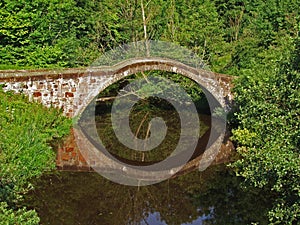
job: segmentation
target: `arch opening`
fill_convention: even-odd
[[[145,139],[152,134],[147,134],[151,119],[157,117],[161,117],[165,121],[168,128],[166,137],[162,143],[150,152],[136,151],[125,146],[120,143],[114,132],[112,125],[111,116],[112,105],[121,89],[138,79],[143,79],[145,85],[147,85],[147,77],[150,76],[164,77],[180,84],[188,93],[196,105],[200,120],[199,132],[200,136],[198,142],[195,152],[192,157],[192,160],[203,153],[206,147],[211,129],[210,109],[206,98],[200,86],[194,81],[179,74],[162,71],[149,71],[145,72],[140,72],[123,78],[109,87],[105,89],[97,96],[95,114],[96,128],[99,136],[108,152],[122,162],[133,165],[137,165],[141,166],[156,163],[165,159],[172,153],[178,143],[180,135],[180,118],[172,104],[163,99],[155,97],[141,98],[139,102],[135,104],[131,111],[130,118],[130,126],[131,130],[138,138]],[[132,90],[127,91],[123,91],[122,95],[142,95]],[[172,91],[171,87],[163,87],[165,91]],[[175,101],[181,101],[180,96]],[[86,116],[83,118],[92,118]],[[144,90],[148,88],[145,86]],[[183,101],[181,104],[185,104]]]
[[[114,76],[114,79],[109,81],[95,92],[93,98],[92,96],[89,104],[92,108],[92,113],[96,105],[96,100],[99,99],[99,93],[103,93],[110,85],[116,85],[117,82],[119,82],[138,73],[146,73],[150,71],[162,71],[165,73],[174,74],[184,77],[191,80],[197,84],[202,90],[201,94],[206,95],[205,100],[210,99],[209,104],[206,100],[206,106],[204,110],[207,110],[206,113],[211,114],[210,110],[213,112],[217,109],[222,108],[222,103],[215,97],[217,93],[211,93],[211,90],[215,90],[219,94],[221,90],[215,89],[215,85],[210,85],[214,82],[211,81],[213,74],[212,76],[210,72],[199,70],[205,74],[202,78],[198,70],[189,67],[183,64],[176,62],[171,61],[171,63],[167,60],[164,59],[162,64],[159,59],[148,59],[141,60],[143,59],[138,59],[136,63],[132,64],[128,64],[128,62],[121,63],[122,66],[118,65],[115,66],[114,69],[109,72],[105,71],[109,75]],[[210,128],[218,126],[216,122],[213,125],[210,118],[205,121],[206,122],[206,124],[209,119],[208,125],[209,129],[207,133],[206,131],[205,143],[198,143],[197,146],[201,145],[201,149],[200,153],[196,151],[191,157],[191,160],[200,160],[196,158],[203,154],[203,149],[212,146],[219,136],[219,132],[216,132],[216,130]],[[132,165],[141,165],[141,162],[137,162],[131,159],[125,157],[121,157],[113,152],[109,152],[112,156],[117,158],[121,163],[128,165],[128,163]],[[90,70],[90,76],[96,75],[95,68]],[[144,165],[148,165],[156,162],[155,160],[148,162],[144,162]],[[217,133],[211,136],[211,132],[215,132]],[[101,145],[97,148],[106,146]],[[151,68],[157,69],[155,70],[151,70]],[[176,166],[182,166],[181,164]],[[212,86],[205,85],[207,84]],[[97,125],[96,128],[97,131]]]
[[[84,114],[82,112],[90,112],[89,116],[95,116],[96,102],[99,93],[106,89],[110,85],[120,80],[133,74],[144,73],[147,71],[163,71],[178,74],[187,77],[195,82],[202,87],[203,92],[208,100],[210,111],[212,112],[211,126],[215,128],[214,132],[210,132],[206,149],[200,158],[196,158],[188,162],[192,156],[197,145],[199,134],[199,118],[194,115],[198,113],[194,104],[186,104],[187,110],[183,107],[174,105],[178,112],[196,112],[179,116],[181,120],[181,128],[185,127],[188,131],[183,134],[181,129],[180,141],[185,140],[191,147],[185,147],[177,145],[175,151],[162,161],[149,165],[142,166],[125,163],[116,158],[106,150],[98,136],[96,124],[88,125],[86,130],[80,130],[80,126],[76,136],[79,141],[79,148],[83,148],[82,154],[90,163],[95,157],[97,162],[92,167],[102,175],[113,181],[124,184],[131,185],[149,185],[166,179],[174,175],[182,169],[197,167],[201,170],[205,169],[209,166],[216,156],[222,143],[225,131],[226,123],[226,102],[224,98],[224,92],[219,83],[212,72],[199,68],[192,67],[178,61],[159,57],[140,57],[138,58],[131,58],[121,62],[113,66],[103,67],[91,67],[87,72],[88,79],[99,80],[104,77],[102,80],[102,85],[95,85],[88,90],[85,99],[85,103],[78,108],[77,113],[81,120]],[[165,132],[159,133],[165,129],[165,124],[162,119],[161,121],[155,121],[160,127],[155,125],[148,129],[150,134],[152,134],[152,127],[157,128],[154,133],[157,132],[157,137],[164,136]],[[130,134],[129,142],[137,139],[130,128],[125,131]],[[115,110],[112,115],[118,114]],[[167,97],[167,101],[172,101]],[[129,125],[129,115],[127,120]],[[157,90],[156,86],[152,89]],[[148,138],[152,139],[152,135]],[[85,140],[84,143],[80,140]],[[99,147],[102,148],[99,152]],[[86,132],[88,130],[92,133]]]

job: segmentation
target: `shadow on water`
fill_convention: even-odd
[[[150,186],[138,187],[125,186],[110,182],[96,173],[68,172],[59,172],[47,175],[35,183],[36,188],[25,196],[25,205],[36,209],[41,219],[41,224],[56,225],[74,225],[78,224],[95,225],[148,224],[154,225],[161,224],[189,224],[193,225],[210,224],[249,224],[253,221],[257,221],[261,224],[267,224],[265,214],[269,206],[268,194],[255,189],[245,192],[239,187],[240,179],[235,176],[223,165],[219,165],[202,172],[195,171],[191,173]]]

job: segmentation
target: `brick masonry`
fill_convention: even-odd
[[[90,171],[91,169],[90,165],[88,164],[83,156],[80,151],[76,143],[74,133],[74,129],[72,128],[69,136],[65,138],[63,142],[59,144],[57,151],[56,164],[57,168],[61,170],[73,170],[86,171]]]

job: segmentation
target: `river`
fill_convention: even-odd
[[[244,191],[240,186],[241,180],[224,164],[209,167],[209,168],[202,172],[196,170],[186,174],[153,185],[140,187],[126,186],[111,182],[94,172],[78,172],[56,171],[44,176],[33,184],[35,188],[25,196],[24,205],[37,211],[43,225],[127,225],[131,224],[154,225],[174,225],[229,224],[249,224],[255,220],[263,224],[267,224],[266,212],[270,206],[270,199],[269,194],[256,189]],[[152,163],[160,160],[167,156],[170,152],[167,147],[175,147],[169,141],[154,154],[142,155],[133,154],[130,150],[119,145],[113,136],[108,114],[105,113],[97,116],[99,135],[109,147],[112,154],[117,154],[126,162],[136,163],[143,159],[143,163]],[[200,115],[202,127],[202,140],[200,137],[197,149],[198,154],[202,154],[210,130],[209,126],[210,116]],[[178,128],[169,124],[171,131],[171,138],[176,137],[175,132]],[[166,117],[163,119],[174,121],[170,112],[159,115]],[[141,133],[148,128],[143,125]],[[137,123],[132,126],[137,127],[141,123]],[[139,117],[145,117],[141,113]]]
[[[34,184],[36,188],[25,196],[26,205],[31,208],[36,209],[41,219],[41,224],[56,225],[115,225],[130,224],[157,225],[176,224],[180,225],[223,224],[249,224],[253,221],[258,221],[262,224],[267,224],[266,211],[270,206],[268,194],[258,190],[244,191],[240,186],[240,179],[233,174],[230,170],[223,165],[217,165],[209,168],[203,172],[196,171],[153,185],[141,187],[126,186],[114,183],[93,172],[57,172],[46,175]]]

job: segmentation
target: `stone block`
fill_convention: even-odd
[[[63,161],[69,161],[70,159],[70,155],[67,153],[62,153],[61,158]]]
[[[38,97],[42,96],[42,93],[40,92],[34,92],[33,95],[34,97]]]
[[[64,151],[69,152],[73,152],[74,150],[74,148],[72,147],[66,147],[66,150]]]
[[[74,97],[74,94],[71,92],[65,92],[65,97],[69,98],[70,97]]]

